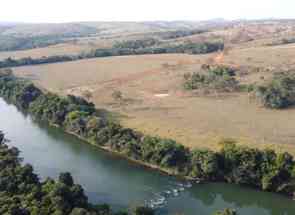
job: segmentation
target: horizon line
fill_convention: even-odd
[[[281,21],[286,21],[290,20],[291,21],[295,21],[295,17],[293,18],[283,18],[275,17],[255,18],[240,18],[230,19],[219,17],[221,18],[215,17],[217,18],[205,19],[198,19],[200,20],[194,19],[187,19],[180,20],[182,19],[168,20],[155,19],[153,20],[125,20],[95,20],[81,21],[77,20],[73,21],[65,21],[51,22],[47,22],[39,21],[41,22],[27,21],[7,21],[3,20],[2,22],[0,19],[0,24],[60,24],[81,23],[91,23],[98,22],[104,23],[102,22],[115,23],[121,23],[119,22],[126,23],[136,23],[157,22],[204,22],[208,21],[221,20],[226,22],[239,21],[269,21],[267,20],[274,21],[278,21],[283,20]]]

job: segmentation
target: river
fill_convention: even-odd
[[[160,201],[164,202],[163,206],[157,210],[161,214],[209,215],[215,211],[228,207],[237,209],[240,215],[295,215],[295,202],[280,195],[258,191],[233,185],[219,183],[203,184],[196,184],[192,186],[174,177],[164,175],[156,171],[150,170],[83,142],[75,137],[64,133],[61,129],[50,127],[44,124],[35,122],[29,117],[18,111],[16,107],[8,104],[0,98],[0,130],[3,130],[9,140],[8,145],[15,146],[19,148],[25,163],[29,163],[33,165],[36,173],[43,179],[47,177],[51,177],[56,178],[60,172],[71,172],[76,182],[82,185],[85,189],[90,201],[94,203],[109,203],[114,210],[137,204],[143,203],[156,205]]]

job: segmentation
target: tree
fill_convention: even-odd
[[[60,182],[68,186],[73,186],[74,182],[73,184],[73,179],[70,173],[68,172],[64,172],[66,173],[60,173],[59,178],[59,182]]]
[[[191,163],[192,167],[191,174],[194,178],[195,177],[203,179],[213,179],[217,177],[218,169],[219,169],[218,162],[218,158],[216,153],[206,150],[194,150],[192,153],[191,159]]]

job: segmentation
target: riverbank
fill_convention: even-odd
[[[233,140],[227,140],[222,143],[222,148],[220,152],[197,150],[192,151],[170,139],[163,139],[158,137],[146,136],[140,133],[121,126],[100,115],[92,103],[89,103],[83,99],[75,96],[60,97],[54,94],[48,93],[44,93],[32,84],[26,81],[18,79],[12,76],[5,76],[0,79],[0,95],[27,112],[37,119],[55,125],[89,143],[117,154],[147,167],[161,171],[167,174],[179,176],[189,179],[196,179],[204,181],[219,181],[250,186],[260,190],[280,193],[292,197],[295,190],[294,181],[295,163],[292,156],[287,153],[277,154],[271,150],[260,151],[262,150],[236,146]]]
[[[217,210],[221,210],[225,208],[236,208],[239,215],[248,215],[249,213],[255,215],[266,215],[279,214],[294,215],[295,207],[292,200],[284,196],[272,193],[258,191],[251,188],[221,183],[211,183],[196,184],[187,182],[181,178],[166,175],[129,161],[118,155],[104,151],[73,136],[68,134],[61,129],[33,119],[30,115],[16,108],[16,106],[7,102],[0,98],[0,118],[2,123],[0,129],[4,132],[7,139],[11,141],[7,142],[8,147],[17,147],[20,151],[20,155],[23,159],[23,164],[30,163],[43,182],[48,177],[57,179],[60,172],[70,172],[76,182],[82,185],[91,204],[104,203],[109,204],[114,212],[127,208],[131,205],[139,205],[144,204],[148,206],[162,196],[166,197],[166,202],[158,209],[157,214],[165,215],[172,214],[178,214],[195,215],[196,211],[202,211],[202,215],[211,215]],[[174,189],[179,190],[178,195],[174,195]],[[190,183],[193,187],[187,187]],[[252,196],[252,198],[247,198],[247,196]]]
[[[160,167],[156,165],[151,164],[138,160],[127,157],[122,153],[113,150],[109,147],[105,146],[99,146],[92,142],[72,132],[66,130],[62,130],[66,133],[76,137],[77,138],[93,146],[103,150],[107,152],[115,155],[134,163],[145,167],[152,170],[155,170],[167,175],[172,176],[180,177],[187,180],[194,182],[200,183],[201,181],[201,179],[192,178],[192,177],[178,175],[178,174],[168,169],[165,169]],[[50,125],[60,129],[63,129],[58,125],[54,124],[50,124]]]
[[[89,202],[83,188],[80,184],[76,184],[74,180],[69,172],[62,173],[61,172],[56,180],[49,178],[42,182],[34,171],[32,166],[29,164],[23,165],[22,160],[19,156],[20,151],[15,147],[12,148],[5,144],[6,140],[4,134],[0,130],[0,135],[1,167],[0,171],[1,179],[1,195],[0,214],[41,214],[45,215],[58,214],[70,215],[75,214],[91,214],[96,215],[100,214],[111,215],[122,214],[113,212],[108,204],[94,205]],[[155,211],[150,208],[142,206],[138,206],[131,210],[127,208],[123,214],[155,215]]]

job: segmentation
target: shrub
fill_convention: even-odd
[[[264,86],[261,86],[257,87],[255,94],[256,96],[261,102],[264,106],[268,108],[279,109],[286,108],[295,104],[295,77],[293,74],[279,73],[281,74],[276,74],[271,81]]]
[[[240,85],[239,88],[241,92],[245,92],[249,93],[255,91],[256,87],[255,84],[242,84],[244,85]]]
[[[219,91],[224,92],[230,92],[235,90],[238,89],[238,82],[235,78],[235,71],[229,68],[223,67],[217,67],[215,68],[211,68],[204,74],[195,73],[189,74],[191,73],[186,73],[184,76],[184,88],[188,90],[193,90],[205,88],[211,90]]]

